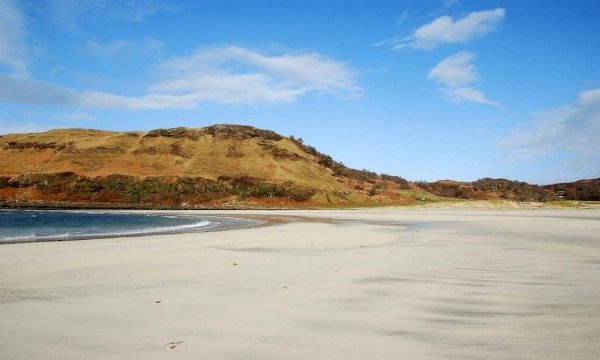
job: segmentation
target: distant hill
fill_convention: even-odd
[[[77,207],[150,207],[219,208],[363,206],[411,204],[449,199],[505,199],[519,201],[542,201],[554,199],[558,190],[566,193],[565,197],[581,200],[598,198],[598,180],[586,180],[585,185],[561,184],[543,187],[501,179],[483,179],[470,183],[447,181],[411,183],[400,177],[349,168],[292,136],[286,137],[272,131],[237,125],[215,125],[197,129],[187,128],[158,129],[146,132],[117,132],[81,129],[64,129],[32,134],[15,134],[0,136],[0,206]]]
[[[461,182],[450,180],[442,180],[434,182],[419,182],[414,184],[421,189],[427,191],[439,196],[444,197],[463,199],[492,200],[501,199],[521,202],[530,201],[542,202],[554,200],[569,200],[600,201],[600,179],[581,180],[573,183],[567,183],[542,186],[529,184],[524,182],[501,179],[484,178],[473,182]]]
[[[544,188],[561,197],[568,200],[598,201],[600,201],[600,178],[596,179],[591,179],[581,180],[570,183],[562,183],[544,186]]]

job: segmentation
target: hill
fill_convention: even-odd
[[[566,200],[600,201],[600,178],[598,179],[587,179],[569,183],[562,183],[544,186],[544,188],[557,195],[556,196]]]
[[[470,200],[497,200],[499,199],[520,202],[542,202],[558,200],[600,201],[600,179],[581,180],[571,183],[564,183],[541,186],[529,184],[524,182],[502,179],[483,178],[473,182],[461,182],[450,180],[442,180],[434,182],[419,182],[414,184],[421,189],[430,192],[438,196],[443,197]]]
[[[449,180],[411,183],[400,177],[349,168],[292,136],[286,137],[272,131],[237,125],[215,125],[197,129],[185,128],[158,129],[146,132],[118,132],[82,129],[64,129],[32,134],[13,134],[0,136],[0,206],[73,207],[99,207],[158,208],[162,207],[209,208],[301,207],[403,205],[443,200],[476,200],[545,201],[558,199],[573,200],[600,200],[600,179],[541,186],[503,179],[482,179],[472,182],[460,182]]]
[[[436,198],[424,191],[412,189],[407,181],[398,177],[351,169],[293,137],[285,137],[271,131],[237,125],[216,125],[197,129],[184,128],[158,129],[147,132],[117,132],[81,129],[65,129],[36,134],[15,134],[0,136],[0,202],[5,206],[61,206],[194,207],[326,206],[393,204],[413,203],[418,199]]]

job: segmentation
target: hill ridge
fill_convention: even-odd
[[[177,127],[144,131],[119,132],[88,129],[64,129],[35,134],[9,134],[0,137],[0,201],[13,204],[70,202],[111,204],[116,203],[179,206],[220,206],[226,204],[238,204],[289,206],[310,206],[376,203],[404,203],[414,201],[411,197],[403,196],[398,192],[408,182],[399,185],[388,180],[386,187],[370,179],[358,180],[341,174],[341,170],[350,170],[292,136],[287,137],[270,130],[265,130],[245,125],[218,124],[200,128]],[[390,191],[383,195],[383,188]]]
[[[77,204],[102,204],[106,205],[191,207],[328,206],[389,205],[411,204],[448,199],[504,199],[516,201],[552,201],[559,193],[563,199],[600,200],[600,178],[568,184],[539,186],[511,180],[485,178],[472,182],[460,182],[449,180],[410,183],[402,177],[349,168],[294,136],[283,136],[275,132],[246,125],[216,124],[199,128],[179,127],[123,132],[88,129],[56,129],[41,133],[0,135],[0,205],[9,206],[35,204],[46,206]]]

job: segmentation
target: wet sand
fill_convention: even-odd
[[[248,214],[291,219],[273,226],[217,232],[160,235],[143,237],[10,245],[0,246],[0,359],[432,359],[599,359],[600,351],[600,210],[583,210],[374,209],[349,211],[284,211],[220,212],[227,215]]]

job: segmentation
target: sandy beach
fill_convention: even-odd
[[[289,221],[271,226],[215,232],[160,235],[139,237],[7,245],[0,246],[0,359],[505,359],[600,359],[600,210],[524,210],[402,209],[385,208],[359,210],[206,212],[212,214],[289,217]]]

